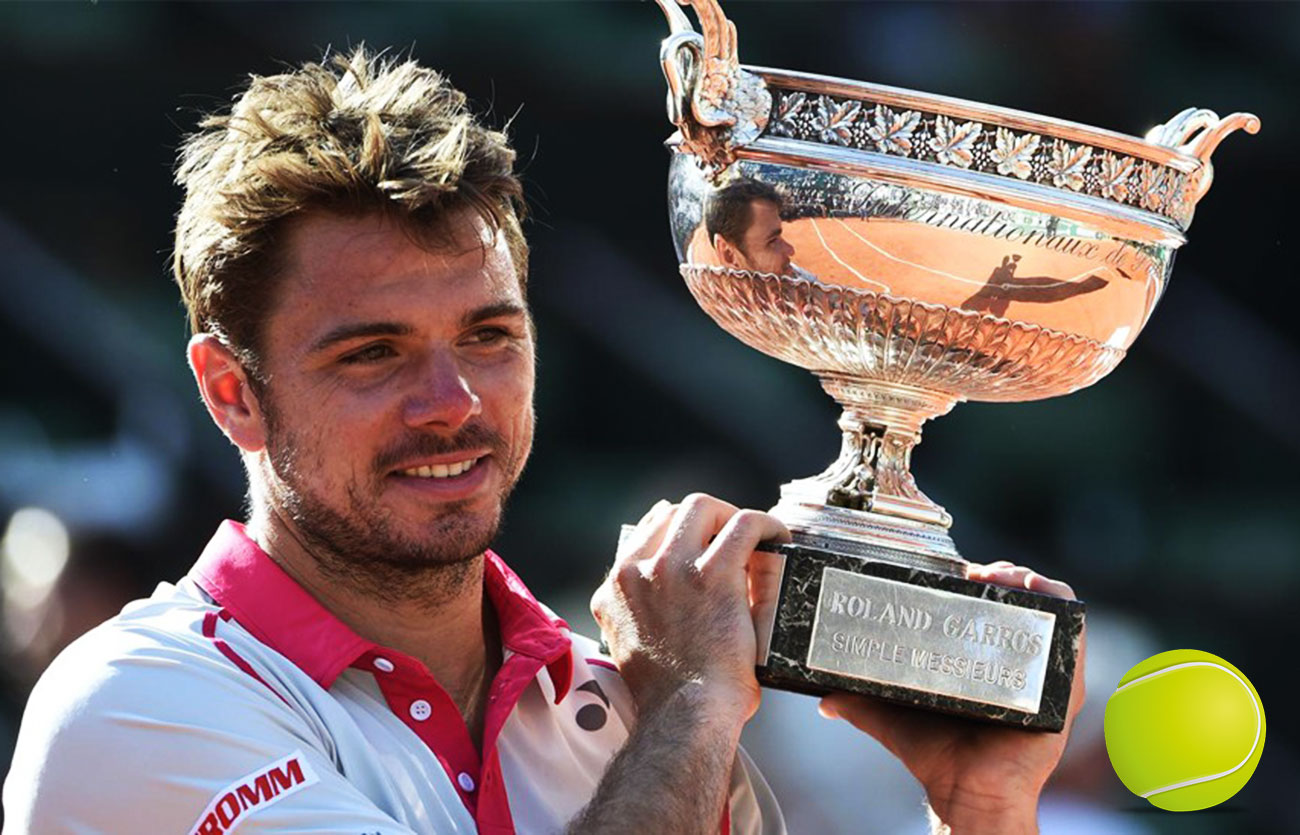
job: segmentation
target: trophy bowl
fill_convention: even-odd
[[[1141,138],[1013,110],[874,84],[738,64],[735,29],[714,0],[679,0],[694,7],[702,29],[698,34],[675,0],[658,0],[673,30],[661,48],[673,134],[668,189],[672,232],[682,275],[697,302],[724,330],[761,352],[812,371],[841,407],[842,454],[823,473],[784,485],[773,512],[793,531],[777,610],[760,637],[759,677],[766,685],[817,693],[844,688],[914,705],[1027,727],[1059,730],[1064,721],[1083,604],[971,582],[948,531],[952,517],[917,488],[908,466],[923,423],[963,400],[1024,401],[1066,394],[1094,383],[1114,369],[1145,324],[1164,290],[1197,203],[1213,182],[1210,155],[1229,132],[1259,129],[1258,117],[1188,108]]]

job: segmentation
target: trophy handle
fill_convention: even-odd
[[[735,159],[734,149],[755,140],[766,126],[771,108],[771,97],[763,81],[756,76],[741,69],[737,57],[736,27],[727,19],[715,0],[656,0],[668,20],[671,33],[661,46],[660,59],[668,86],[667,112],[669,118],[680,130],[682,149],[697,156],[717,174]],[[703,35],[696,32],[680,6],[694,7]]]
[[[1145,139],[1150,142],[1166,146],[1180,153],[1200,159],[1202,166],[1199,181],[1195,184],[1192,199],[1193,204],[1201,199],[1209,189],[1213,181],[1213,169],[1210,159],[1213,152],[1227,135],[1241,129],[1250,134],[1258,133],[1261,125],[1260,120],[1255,114],[1239,112],[1220,118],[1213,110],[1188,108],[1165,123],[1148,132]]]

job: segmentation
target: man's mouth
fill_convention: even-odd
[[[449,462],[434,464],[399,470],[400,475],[410,477],[440,479],[451,478],[465,473],[481,460],[482,456]]]

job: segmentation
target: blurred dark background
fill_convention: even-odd
[[[226,105],[249,73],[267,74],[358,42],[405,51],[448,74],[498,126],[510,121],[533,210],[531,295],[540,331],[537,448],[498,546],[540,596],[582,626],[588,597],[611,559],[619,523],[637,519],[654,500],[703,489],[745,506],[770,507],[782,482],[820,470],[839,448],[834,406],[811,375],[745,348],[707,320],[677,276],[665,205],[667,123],[657,49],[668,28],[651,2],[481,3],[0,4],[0,453],[0,612],[5,660],[0,710],[0,762],[5,764],[28,689],[52,656],[78,634],[187,568],[221,519],[242,513],[242,474],[236,456],[202,410],[183,360],[185,320],[166,267],[179,192],[169,176],[176,146],[201,112]],[[954,535],[968,559],[1021,561],[1069,582],[1090,606],[1090,702],[1043,807],[1043,832],[1298,832],[1299,737],[1292,709],[1300,588],[1300,333],[1296,277],[1284,250],[1296,229],[1300,6],[1289,3],[727,3],[744,61],[902,86],[1027,110],[1139,135],[1187,106],[1258,113],[1262,134],[1231,136],[1214,156],[1218,179],[1201,204],[1166,297],[1129,356],[1107,380],[1067,398],[1016,405],[967,404],[927,427],[913,467],[923,488],[955,515]],[[1200,814],[1161,814],[1125,791],[1109,768],[1099,734],[1105,700],[1128,665],[1161,650],[1193,647],[1226,657],[1253,679],[1271,719],[1263,759],[1251,784],[1223,806]],[[918,787],[872,740],[817,717],[812,699],[770,693],[746,740],[783,801],[792,832],[925,832]]]

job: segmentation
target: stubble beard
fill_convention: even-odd
[[[793,264],[782,258],[772,258],[773,263],[767,263],[762,259],[753,258],[743,247],[737,246],[737,250],[743,258],[743,270],[753,273],[769,273],[789,277],[794,275]]]
[[[502,436],[478,424],[470,424],[450,439],[427,434],[411,434],[378,455],[367,480],[353,480],[346,489],[346,506],[340,509],[310,489],[304,476],[311,466],[323,471],[323,460],[308,460],[303,444],[268,413],[268,459],[276,480],[271,504],[282,513],[327,577],[374,598],[390,602],[421,600],[432,605],[455,594],[473,580],[480,569],[479,558],[496,538],[508,497],[518,479],[527,450],[513,456]],[[492,449],[491,465],[500,467],[505,478],[494,503],[485,510],[473,510],[474,501],[466,500],[445,504],[415,538],[397,530],[390,509],[383,506],[380,497],[390,466],[412,458],[486,448]]]

